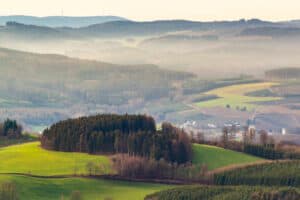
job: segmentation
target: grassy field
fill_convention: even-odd
[[[244,94],[252,92],[269,88],[273,86],[277,85],[277,83],[268,82],[264,82],[262,83],[256,83],[244,84],[229,86],[212,90],[204,94],[209,95],[216,95],[221,98],[205,101],[197,102],[196,105],[200,107],[226,107],[228,104],[232,108],[236,109],[238,107],[241,109],[245,107],[249,110],[250,109],[252,109],[256,107],[255,102],[266,102],[271,101],[278,100],[281,98],[275,97],[253,97],[247,96]]]
[[[92,162],[96,164],[103,164],[104,168],[103,173],[111,172],[110,163],[110,159],[106,156],[94,155],[90,155],[82,153],[70,153],[50,151],[45,150],[41,148],[39,142],[33,142],[29,143],[0,148],[0,159],[6,162],[0,165],[0,173],[25,173],[37,175],[43,175],[47,176],[56,175],[67,175],[72,174],[76,171],[77,174],[87,174],[86,165],[88,162]]]
[[[72,191],[80,191],[84,200],[102,200],[106,199],[115,200],[142,200],[146,195],[166,189],[170,188],[170,186],[156,184],[140,183],[126,182],[118,181],[100,180],[80,178],[51,179],[45,179],[20,176],[0,175],[0,183],[7,182],[12,182],[16,184],[18,195],[19,193],[20,200],[50,200],[69,199],[70,195]]]
[[[194,164],[205,164],[207,165],[209,170],[213,170],[218,168],[236,164],[243,164],[255,162],[260,161],[264,160],[263,159],[242,153],[229,150],[213,146],[205,145],[194,144],[193,147],[193,152],[194,156],[193,161]]]

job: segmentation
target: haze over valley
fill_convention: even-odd
[[[0,200],[203,200],[300,200],[300,47],[300,20],[290,18],[299,3],[292,0],[295,5],[255,1],[245,3],[235,0],[215,3],[205,0],[181,2],[159,1],[143,2],[133,0],[129,3],[87,0],[86,2],[46,1],[42,5],[31,0],[16,3],[13,10],[14,15],[4,15],[15,0],[3,3],[0,17]],[[51,15],[57,6],[61,9],[61,16]],[[114,9],[116,13],[101,11],[105,7]],[[265,6],[269,9],[257,9],[255,5]]]

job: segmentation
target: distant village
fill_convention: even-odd
[[[243,134],[245,131],[250,132],[254,132],[259,133],[259,128],[258,130],[255,124],[255,120],[248,120],[246,123],[242,124],[241,123],[236,121],[228,122],[221,124],[211,123],[203,124],[194,120],[188,120],[183,123],[179,125],[179,127],[191,133],[202,133],[206,139],[210,140],[211,139],[215,139],[221,136],[222,134],[223,129],[226,128],[231,131],[230,132],[230,137],[232,140],[241,141],[243,138]],[[276,131],[272,130],[266,130],[269,136],[276,135],[276,136],[280,135],[283,136],[287,134],[287,132],[285,128],[281,128],[281,129]]]

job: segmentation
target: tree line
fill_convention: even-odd
[[[192,149],[190,140],[184,131],[175,127],[169,123],[163,123],[161,130],[156,130],[156,124],[153,118],[145,115],[127,115],[104,114],[94,116],[71,119],[59,122],[53,125],[48,129],[45,130],[41,138],[42,147],[53,150],[71,152],[105,153],[126,153],[133,156],[140,156],[150,158],[157,160],[163,159],[169,162],[186,163],[192,159]]]
[[[171,180],[194,181],[209,181],[206,176],[208,171],[207,165],[193,165],[190,163],[180,164],[174,163],[170,163],[164,160],[165,159],[156,160],[138,156],[130,156],[126,154],[119,154],[113,157],[113,166],[117,173],[119,175],[123,177],[137,179],[164,179]]]
[[[299,147],[292,144],[287,144],[284,142],[276,143],[273,137],[269,135],[267,131],[263,130],[258,131],[258,132],[254,129],[249,129],[249,127],[245,127],[242,133],[243,135],[242,141],[237,141],[233,138],[238,131],[240,131],[238,127],[233,126],[231,127],[223,127],[222,134],[219,140],[211,141],[206,141],[201,133],[192,134],[194,143],[199,143],[211,145],[220,147],[253,155],[255,156],[273,160],[286,159],[300,159],[300,151]]]

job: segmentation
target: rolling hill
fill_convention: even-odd
[[[221,107],[225,108],[226,107],[236,109],[244,109],[245,111],[248,109],[252,109],[258,106],[254,103],[263,102],[269,102],[282,99],[279,97],[263,97],[247,96],[247,93],[251,92],[270,88],[274,86],[278,85],[278,83],[268,82],[263,82],[261,83],[253,83],[236,85],[219,88],[206,92],[207,95],[217,95],[219,98],[206,101],[203,101],[196,103],[197,106],[202,107]]]

